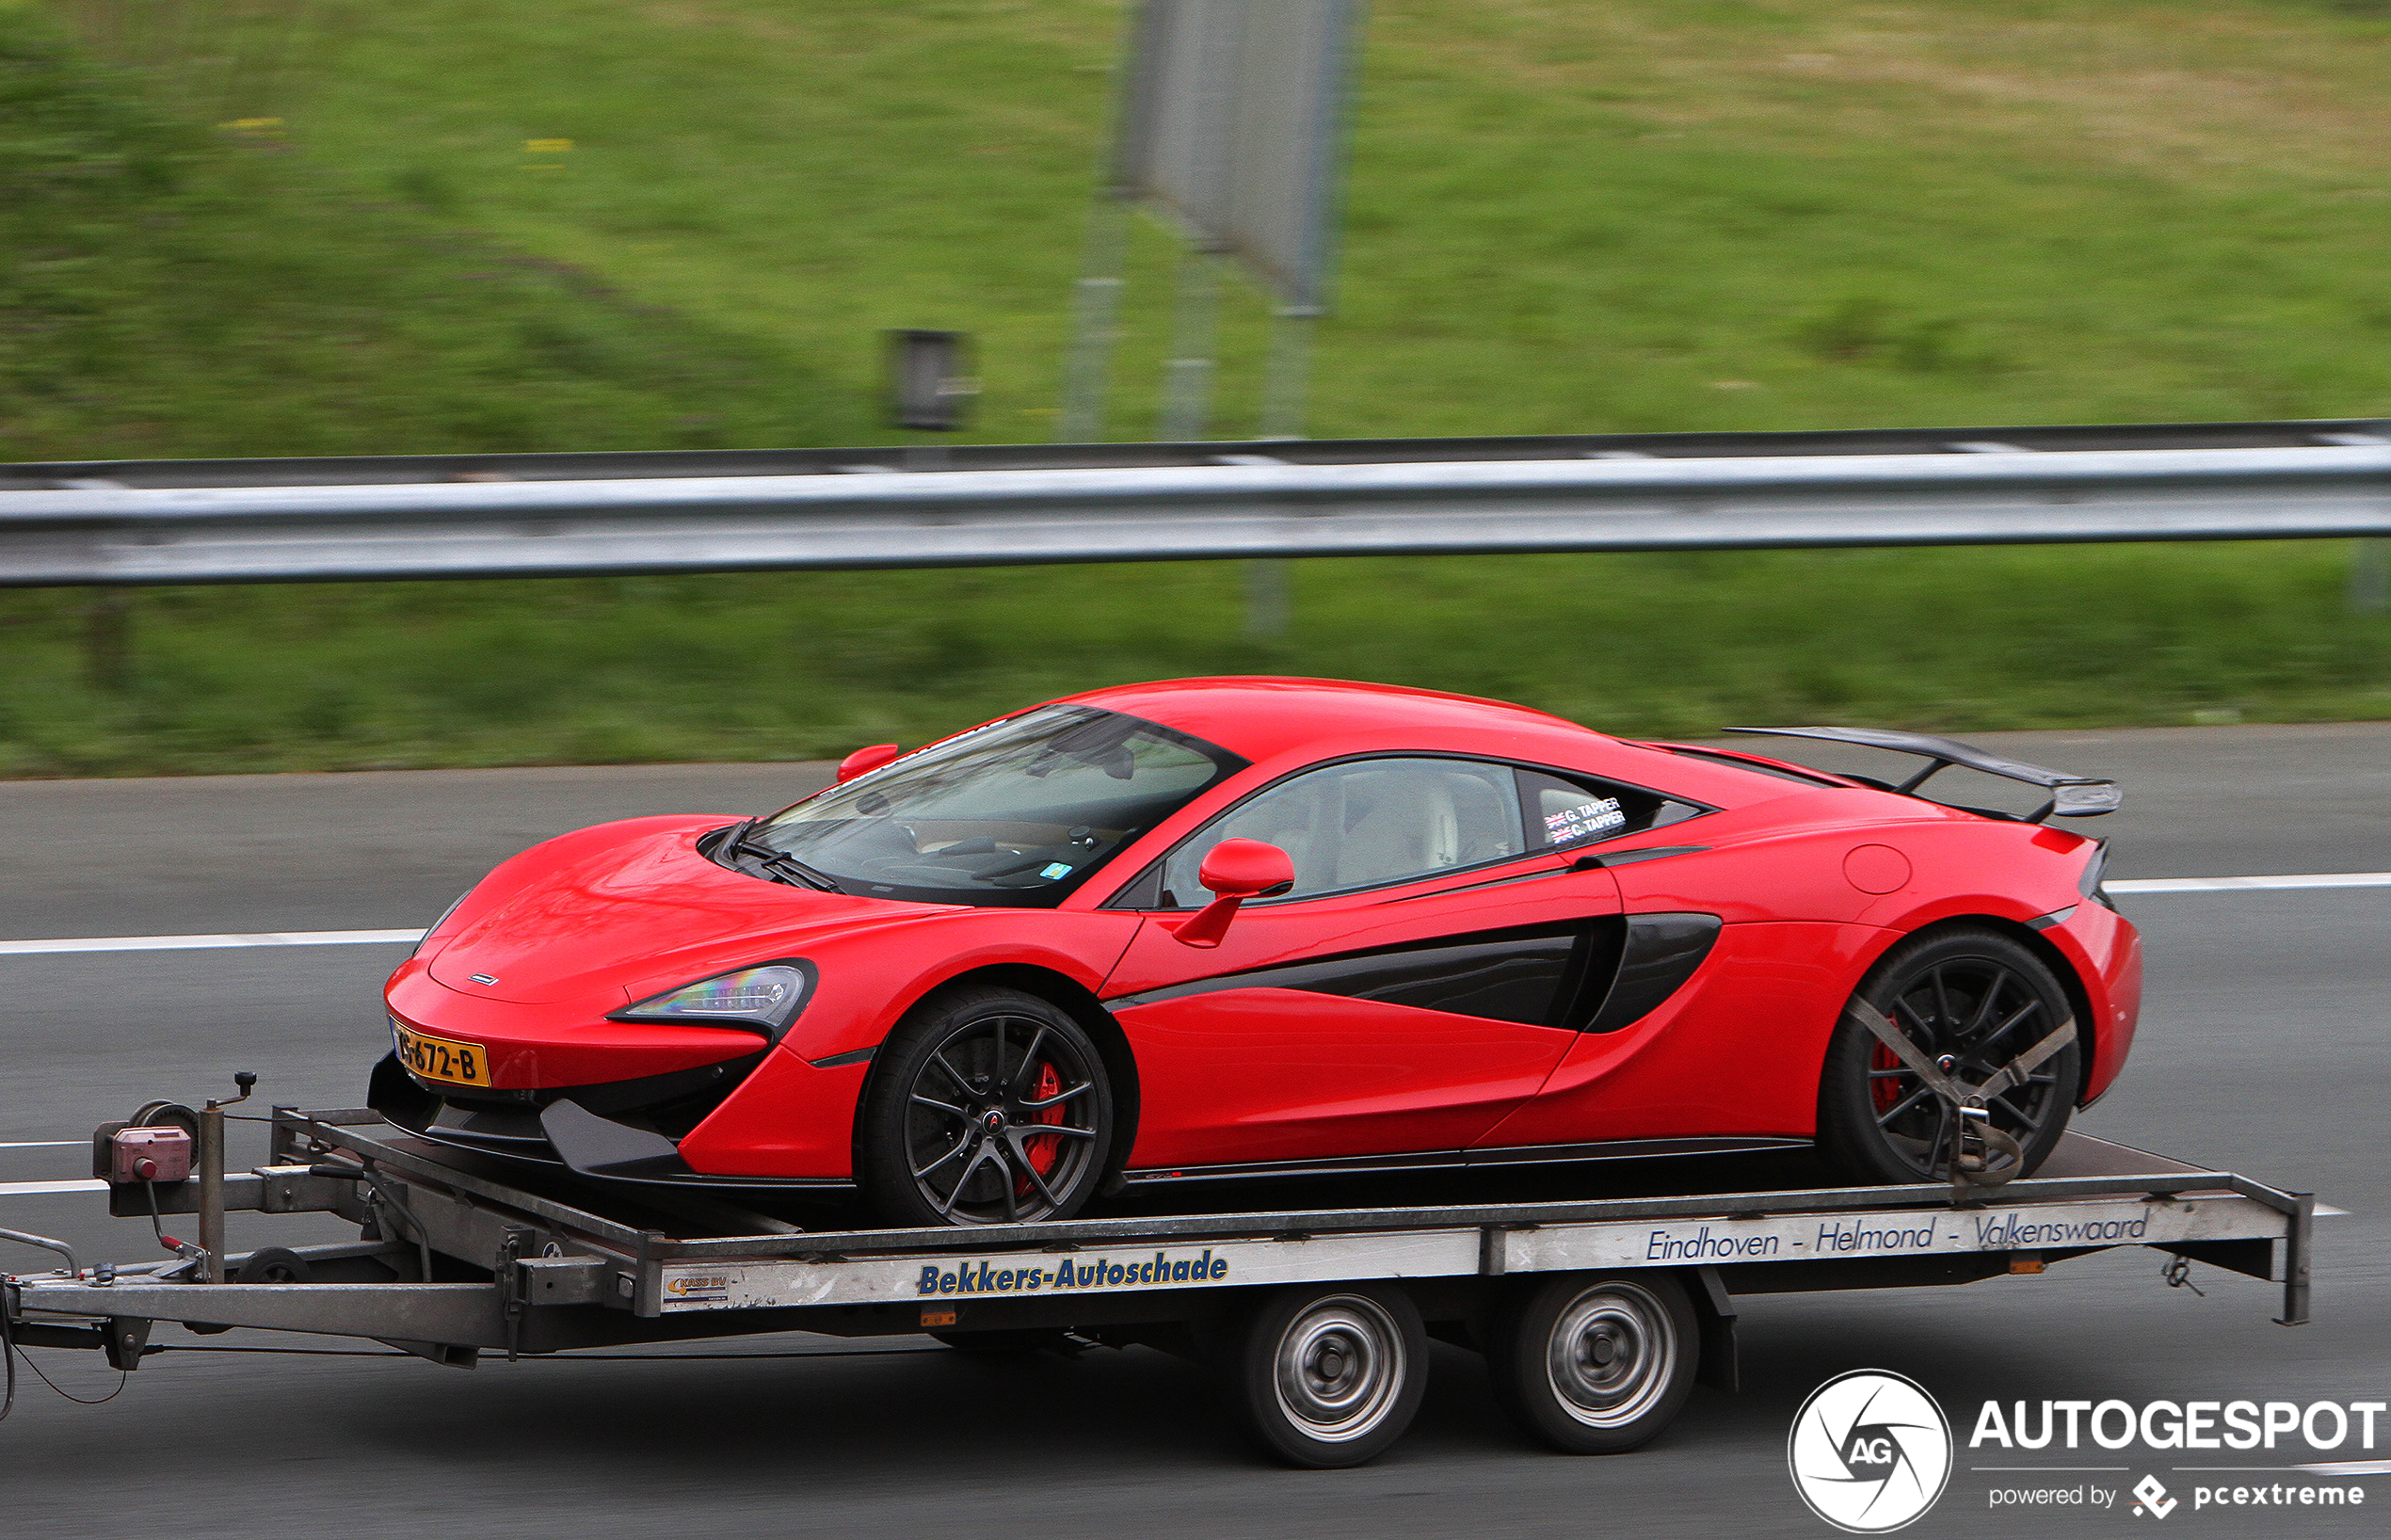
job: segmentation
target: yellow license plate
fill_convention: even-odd
[[[424,1035],[393,1022],[393,1031],[398,1056],[406,1066],[422,1078],[470,1086],[494,1088],[486,1050],[483,1046]]]

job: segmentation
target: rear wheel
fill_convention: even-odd
[[[1421,1402],[1427,1371],[1426,1334],[1417,1307],[1402,1290],[1385,1286],[1291,1286],[1265,1294],[1232,1317],[1220,1348],[1218,1367],[1227,1378],[1230,1404],[1250,1435],[1268,1452],[1293,1466],[1318,1469],[1358,1466],[1375,1458],[1406,1431]]]
[[[885,1220],[901,1226],[967,1225],[1068,1219],[1095,1196],[1105,1171],[1115,1127],[1114,1098],[1097,1045],[1073,1018],[1048,1001],[1014,989],[971,988],[932,997],[907,1015],[881,1051],[859,1116],[859,1173],[866,1195]]]
[[[1650,1441],[1678,1414],[1692,1389],[1698,1359],[1698,1325],[1691,1304],[1678,1279],[1657,1271],[1628,1275],[1570,1275],[1550,1279],[1520,1293],[1500,1316],[1486,1356],[1497,1400],[1523,1430],[1565,1453],[1589,1454],[1623,1452]]]
[[[2065,991],[2044,962],[2015,939],[1989,931],[1954,928],[1900,943],[1871,970],[1855,993],[1956,1080],[1979,1084],[2050,1034],[2072,1015]],[[1827,1055],[1820,1092],[1819,1144],[1821,1156],[1845,1178],[1860,1183],[1913,1183],[1948,1179],[1955,1114],[1862,1024],[1847,1016],[1838,1025]],[[2044,1162],[2065,1130],[2079,1080],[2079,1042],[2073,1041],[2034,1069],[2027,1083],[1987,1099],[1992,1126],[2017,1142],[2023,1161],[2002,1163],[1997,1174],[2028,1177]]]

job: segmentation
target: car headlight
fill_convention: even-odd
[[[777,1040],[797,1015],[811,988],[811,968],[803,962],[786,961],[750,967],[684,985],[610,1015],[612,1020],[724,1026],[757,1031]]]

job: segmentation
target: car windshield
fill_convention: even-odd
[[[1134,717],[1083,706],[1048,706],[931,746],[785,810],[749,831],[746,844],[778,851],[851,892],[934,902],[1044,906],[1060,901],[1120,850],[1247,762],[1212,744]]]

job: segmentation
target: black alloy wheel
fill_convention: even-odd
[[[1067,1012],[1038,997],[1009,989],[969,988],[932,997],[907,1014],[878,1054],[859,1129],[859,1171],[867,1195],[884,1219],[902,1226],[973,1225],[1068,1219],[1095,1195],[1106,1170],[1115,1126],[1114,1099],[1100,1054],[1089,1035]]]
[[[1982,1083],[2071,1019],[2068,997],[2048,967],[2021,942],[1994,932],[1970,928],[1940,931],[1902,942],[1872,969],[1856,992],[1948,1074],[1969,1085]],[[1847,1016],[1838,1025],[1827,1055],[1820,1094],[1820,1151],[1831,1165],[1854,1181],[1913,1183],[1949,1179],[1956,1113],[1862,1024]],[[2071,1114],[2081,1068],[2080,1035],[2032,1070],[2027,1082],[1988,1098],[1989,1122],[2019,1145],[2023,1161],[1996,1158],[1995,1174],[2030,1177],[2058,1143]]]

